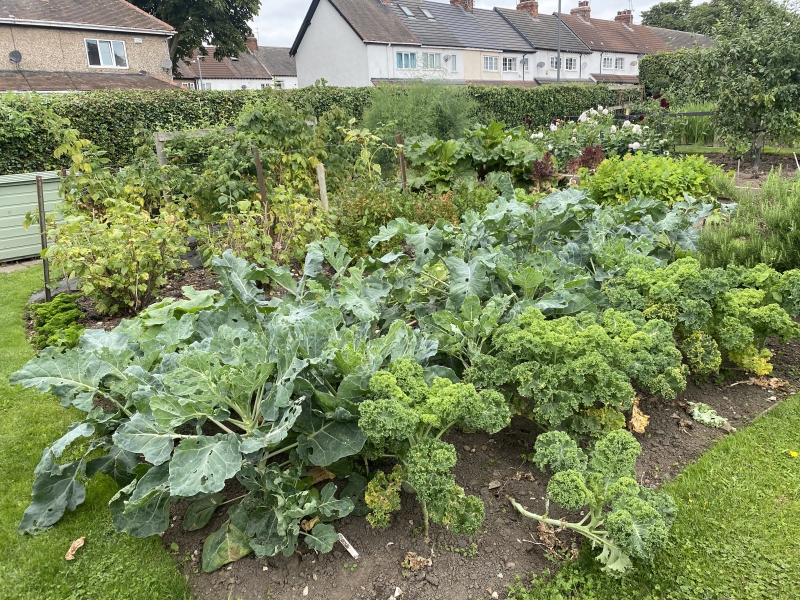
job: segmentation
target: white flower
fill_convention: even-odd
[[[623,123],[622,127],[625,128],[629,127],[631,126],[631,122],[628,120],[627,120]]]
[[[551,124],[550,126],[550,130],[554,132],[557,131],[558,128],[556,124]]]
[[[554,148],[552,144],[549,144],[548,146],[548,150],[550,151],[554,150],[552,149]]]
[[[538,134],[538,138],[541,139],[545,136],[544,132],[539,132]]]
[[[617,132],[617,127],[614,125],[612,125],[610,129],[611,134],[616,134]]]
[[[634,124],[632,129],[633,133],[637,134],[641,133],[642,129],[640,125],[636,124],[635,126]]]
[[[597,110],[601,111],[605,109],[604,108],[602,105],[598,104],[597,109]]]
[[[602,114],[607,115],[609,114],[609,110],[607,109],[603,109],[602,112]]]
[[[590,112],[591,115],[594,116],[598,115],[598,111],[594,109],[591,109]]]
[[[670,156],[670,152],[669,151],[665,151],[665,156]]]
[[[540,139],[544,137],[544,133],[542,132],[537,132],[539,133],[534,133],[531,135],[531,139]]]
[[[577,141],[576,137],[572,137],[571,140],[571,142],[576,143]]]
[[[512,139],[512,136],[509,135],[506,139],[506,141],[512,141],[513,137]]]
[[[641,144],[639,142],[636,142],[629,144],[629,148],[634,150],[638,150],[641,148]]]
[[[572,133],[577,133],[577,127],[575,127],[574,129],[573,127]]]

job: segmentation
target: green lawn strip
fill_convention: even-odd
[[[649,599],[682,600],[788,600],[798,598],[800,591],[800,457],[793,457],[792,452],[800,452],[800,396],[795,396],[744,430],[722,440],[664,489],[679,503],[680,514],[672,529],[670,546],[656,558],[652,566],[643,566],[623,579],[615,580],[599,571],[593,558],[584,553],[578,562],[563,565],[556,576],[537,579],[527,590],[519,586],[508,597],[517,600],[645,600]]]
[[[680,145],[675,146],[676,153],[681,154],[722,154],[727,153],[728,149],[723,146]],[[800,156],[800,149],[796,148],[781,148],[765,147],[763,151],[763,155],[784,155],[791,156],[796,153]]]
[[[0,599],[53,599],[98,600],[179,599],[188,598],[187,587],[172,558],[157,538],[142,540],[114,532],[107,503],[116,490],[115,482],[104,476],[98,476],[88,485],[86,502],[50,530],[34,537],[18,535],[17,529],[22,513],[29,502],[34,470],[45,447],[64,433],[71,422],[79,420],[80,412],[61,408],[55,399],[8,386],[8,376],[35,354],[26,340],[21,316],[29,295],[42,287],[42,273],[39,267],[0,276],[0,546],[3,550],[0,560]],[[82,536],[86,536],[86,545],[78,552],[76,561],[68,562],[63,559],[72,541]]]

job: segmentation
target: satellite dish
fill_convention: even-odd
[[[450,60],[450,55],[445,55],[444,57],[444,61],[447,62],[451,61]]]
[[[165,59],[161,61],[161,67],[164,69],[171,69],[173,65],[173,63],[169,58],[165,58]]]
[[[584,69],[584,70],[588,68],[588,64],[587,62],[583,62],[582,65],[582,69]]]
[[[633,61],[629,64],[634,67],[637,66],[638,62],[639,61]]]
[[[543,62],[539,62],[537,65],[538,68],[543,68],[545,67],[545,63]]]
[[[242,84],[241,89],[247,89],[247,85],[243,85]]]
[[[12,63],[19,64],[22,60],[22,56],[21,52],[17,50],[13,50],[9,55],[9,59]]]

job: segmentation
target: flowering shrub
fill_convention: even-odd
[[[530,139],[538,150],[552,153],[560,169],[565,169],[572,160],[580,158],[585,149],[591,147],[600,147],[606,157],[616,157],[639,151],[659,155],[668,155],[669,140],[662,138],[655,129],[645,124],[631,122],[627,120],[620,125],[616,124],[613,116],[608,109],[599,104],[597,109],[591,109],[580,115],[577,122],[568,122],[556,121],[547,128],[533,133]]]

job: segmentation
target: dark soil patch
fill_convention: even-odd
[[[212,275],[210,270],[203,268],[197,268],[180,272],[172,275],[168,282],[159,292],[154,303],[169,297],[176,298],[184,298],[182,287],[191,286],[198,290],[219,289],[219,285]],[[82,322],[87,329],[104,329],[109,331],[117,327],[124,317],[118,316],[99,315],[95,309],[95,303],[88,297],[81,296],[76,302],[86,316]]]
[[[759,172],[756,174],[751,160],[739,160],[727,154],[709,154],[705,155],[711,163],[721,166],[726,171],[737,172],[736,185],[742,187],[750,187],[759,190],[766,180],[771,170],[781,168],[783,177],[793,177],[798,167],[792,155],[763,154]]]
[[[492,591],[504,598],[507,584],[554,566],[550,553],[540,542],[533,522],[518,515],[505,498],[510,495],[535,512],[544,512],[547,477],[520,457],[532,452],[537,430],[529,421],[517,418],[507,430],[495,435],[455,433],[445,438],[456,446],[460,456],[455,475],[467,492],[482,497],[487,511],[483,529],[474,537],[455,536],[433,525],[430,545],[413,532],[420,523],[419,507],[414,499],[404,494],[402,511],[396,514],[388,531],[373,530],[363,518],[350,517],[335,524],[361,555],[357,565],[339,544],[329,555],[318,555],[304,547],[289,559],[283,556],[261,559],[249,556],[210,575],[200,571],[203,539],[225,522],[225,514],[217,514],[207,528],[187,534],[180,527],[188,502],[172,505],[172,525],[162,538],[165,546],[178,543],[177,558],[190,582],[196,600],[261,599],[287,600],[306,597],[312,600],[385,600],[394,596],[397,587],[403,592],[402,598],[413,600],[473,600],[492,597]],[[759,415],[777,405],[791,389],[774,390],[739,382],[735,376],[718,386],[711,383],[693,384],[672,403],[643,397],[640,408],[652,418],[646,433],[638,436],[644,450],[638,466],[638,476],[644,485],[655,487],[675,476],[727,433],[692,422],[686,411],[688,401],[709,403],[737,429],[747,426]],[[796,388],[800,365],[800,341],[781,346],[773,344],[775,372],[771,376],[788,379]],[[413,574],[400,566],[409,550],[432,559],[432,566]],[[566,555],[579,545],[581,541],[559,532]],[[230,499],[239,495],[237,482],[225,490]],[[553,509],[550,513],[558,518],[565,514]]]

